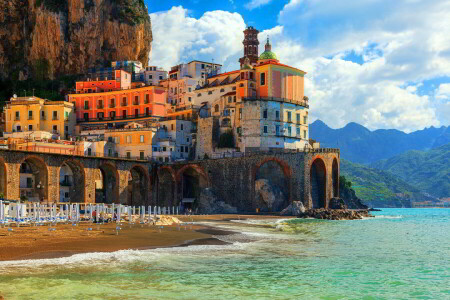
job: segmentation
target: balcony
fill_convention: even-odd
[[[133,105],[139,105],[139,101],[133,101]]]
[[[34,120],[33,116],[28,116],[28,120]]]
[[[15,121],[20,121],[20,116],[15,116]]]
[[[88,106],[84,106],[84,110],[89,110],[91,108]]]
[[[149,104],[150,101],[146,99],[145,101],[144,99],[144,104]]]
[[[127,106],[129,104],[126,102],[122,102],[121,105],[123,107]]]
[[[45,115],[41,115],[41,120],[46,120],[46,116]]]
[[[66,187],[71,187],[73,185],[71,181],[69,180],[64,180],[60,182],[60,185]]]
[[[111,104],[109,104],[109,108],[114,108],[117,106],[113,103]]]
[[[103,109],[104,108],[103,104],[99,104],[98,106],[97,104],[97,109]],[[85,108],[86,110],[86,107]]]
[[[54,134],[58,134],[59,136],[59,131],[57,130],[53,130],[52,133]]]
[[[59,117],[58,116],[54,116],[53,115],[52,120],[59,120]]]

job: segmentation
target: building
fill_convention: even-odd
[[[89,73],[84,81],[76,82],[76,93],[97,93],[115,91],[130,89],[131,87],[131,73],[120,70],[113,70],[110,72],[106,72],[98,71],[94,73]]]
[[[54,101],[46,100],[36,97],[12,97],[4,108],[5,120],[5,129],[7,133],[20,132],[47,131],[64,139],[69,139],[69,137],[74,135],[74,132],[76,119],[74,111],[74,104],[66,101]]]
[[[192,122],[184,120],[170,120],[161,122],[157,131],[154,136],[152,145],[153,151],[152,155],[153,159],[162,162],[170,162],[180,160],[185,160],[193,157],[192,140]]]
[[[245,63],[245,59],[248,58],[250,62],[249,64],[251,65],[255,65],[259,58],[258,56],[259,50],[258,51],[259,43],[258,37],[259,31],[254,28],[250,26],[245,30],[244,31],[244,39],[243,43],[244,47],[244,56],[241,58],[239,60],[241,68]]]
[[[188,105],[192,105],[196,95],[195,90],[197,86],[197,80],[189,77],[184,77],[176,80],[172,79],[166,80],[160,82],[161,86],[167,88],[167,105],[172,106],[182,107]]]
[[[241,70],[234,71],[208,78],[204,86],[196,90],[198,97],[202,103],[208,103],[210,112],[206,118],[199,118],[197,126],[198,130],[197,139],[196,156],[202,158],[205,154],[210,157],[223,150],[224,145],[220,145],[221,136],[232,133],[234,143],[227,143],[227,148],[235,148],[242,152],[310,148],[308,129],[308,98],[304,96],[304,77],[306,73],[298,69],[280,63],[272,50],[268,39],[263,52],[253,66],[250,57],[245,57]]]
[[[155,66],[150,66],[145,68],[146,69],[140,72],[144,74],[144,81],[146,85],[154,86],[158,86],[160,85],[160,81],[165,80],[168,78],[168,72],[162,69]]]
[[[166,109],[165,105],[166,91],[163,87],[146,86],[138,88],[105,92],[85,93],[69,94],[69,101],[73,103],[76,109],[76,116],[77,122],[107,122],[114,123],[120,121],[124,121],[128,122],[133,120],[154,117],[164,117]]]
[[[153,138],[157,130],[156,127],[148,127],[144,128],[139,126],[134,128],[127,128],[110,130],[106,130],[104,134],[104,138],[107,143],[105,149],[107,156],[112,157],[135,158],[151,160],[152,154],[152,146]]]

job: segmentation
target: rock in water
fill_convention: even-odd
[[[319,209],[311,209],[306,211],[297,216],[300,218],[310,218],[330,220],[352,220],[361,219],[374,216],[370,215],[367,209],[361,210],[334,209],[329,209],[321,208]]]
[[[151,23],[147,8],[142,0],[34,0],[30,1],[14,0],[2,0],[0,5],[0,77],[5,78],[17,73],[16,77],[11,80],[26,79],[31,73],[36,77],[48,77],[53,78],[62,74],[80,74],[86,72],[89,67],[99,65],[104,66],[107,62],[117,60],[135,60],[140,61],[147,66],[152,39]]]
[[[293,201],[293,203],[291,204],[280,213],[280,215],[288,216],[290,215],[297,216],[305,212],[306,209],[301,201]]]

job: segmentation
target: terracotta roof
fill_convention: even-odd
[[[233,92],[229,92],[221,96],[224,96],[222,97],[227,96],[236,95],[236,91],[231,91]]]
[[[238,73],[241,71],[239,70],[234,70],[236,71],[231,71],[226,73],[222,73],[214,76],[209,77],[208,79],[215,78],[213,77],[218,77],[222,76],[229,75],[233,74]]]

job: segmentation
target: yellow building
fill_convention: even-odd
[[[146,159],[150,159],[152,155],[152,141],[157,129],[152,127],[148,128],[129,128],[110,130],[105,131],[104,137],[107,142],[105,146],[105,155],[112,157],[116,156],[119,157],[133,158]]]
[[[74,112],[74,104],[64,101],[54,101],[46,100],[36,97],[13,97],[6,105],[4,109],[5,117],[5,131],[9,133],[14,132],[37,131],[46,131],[61,137],[63,139],[67,139],[74,134],[76,119]]]

